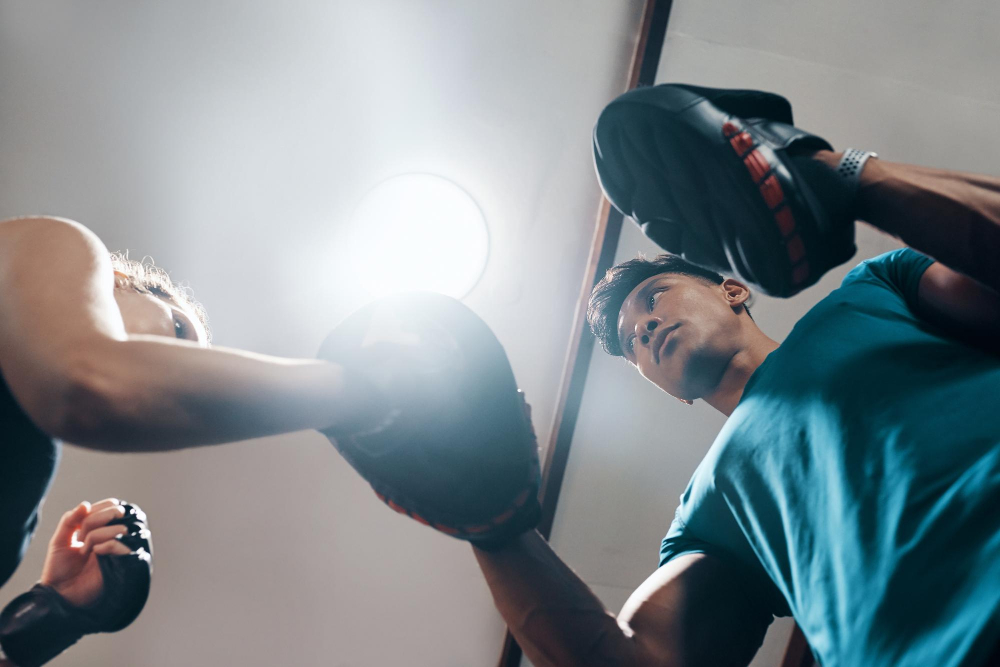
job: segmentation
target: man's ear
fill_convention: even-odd
[[[750,297],[750,290],[747,285],[733,278],[727,278],[720,284],[723,292],[730,306],[734,308],[742,308]]]

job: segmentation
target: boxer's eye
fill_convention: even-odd
[[[179,317],[175,316],[173,319],[175,336],[176,338],[181,339],[187,338],[187,327],[185,323]]]
[[[634,344],[635,336],[630,336],[626,342],[626,348],[628,352],[632,355],[634,355]]]

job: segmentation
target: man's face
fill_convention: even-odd
[[[624,301],[619,313],[618,326],[619,343],[626,359],[635,365],[643,376],[675,397],[692,400],[709,394],[718,384],[729,362],[738,351],[739,313],[749,293],[745,285],[731,278],[718,285],[696,277],[671,273],[654,276],[637,285]]]
[[[207,335],[199,319],[186,309],[170,300],[149,294],[140,293],[128,288],[116,288],[113,292],[128,334],[142,334],[157,335],[188,340],[207,347]]]

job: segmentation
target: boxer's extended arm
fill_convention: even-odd
[[[71,403],[60,425],[66,441],[91,448],[115,451],[155,451],[221,443],[312,428],[327,428],[340,419],[369,406],[354,404],[355,395],[346,391],[342,368],[326,362],[277,358],[232,349],[218,348],[207,349],[153,336],[134,336],[125,341],[93,346],[94,366],[82,360],[78,378],[65,397]]]
[[[635,591],[616,619],[586,586],[560,559],[535,530],[495,553],[474,549],[497,607],[520,646],[536,667],[656,667],[747,666],[760,645],[772,616],[744,595],[737,573],[724,561],[704,554],[682,555],[660,568]]]
[[[360,396],[345,390],[342,368],[322,361],[284,359],[224,348],[205,349],[189,342],[154,336],[128,336],[113,296],[113,273],[105,246],[93,233],[71,221],[48,219],[21,219],[0,223],[0,369],[12,393],[31,419],[49,434],[83,446],[109,450],[136,451],[172,449],[231,441],[311,428],[324,428],[362,408]]]

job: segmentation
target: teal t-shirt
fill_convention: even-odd
[[[933,260],[908,248],[867,260],[852,270],[839,288],[809,311],[749,379],[742,398],[692,478],[661,548],[660,565],[683,553],[708,553],[742,562],[763,603],[776,615],[793,614],[823,667],[963,667],[981,664],[1000,638],[1000,358],[948,338],[913,313],[920,277]]]

